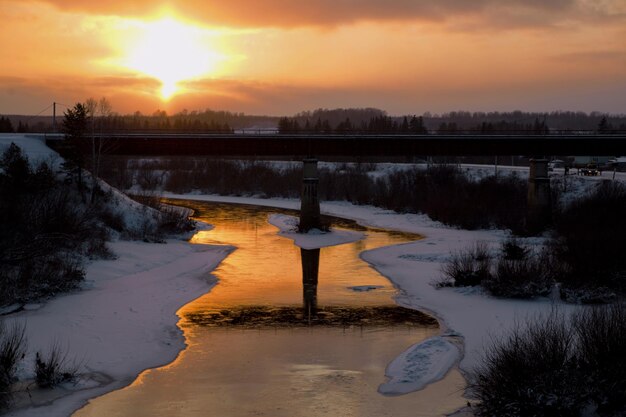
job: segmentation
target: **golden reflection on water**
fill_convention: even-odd
[[[463,378],[455,369],[441,382],[430,385],[421,391],[397,397],[385,397],[377,393],[378,385],[384,381],[385,366],[408,347],[439,332],[432,320],[425,325],[415,316],[409,316],[392,302],[394,287],[358,257],[362,251],[416,239],[420,236],[362,228],[349,222],[336,222],[341,226],[365,231],[367,238],[358,242],[321,249],[317,287],[313,289],[311,276],[303,279],[300,249],[290,240],[277,235],[278,230],[266,222],[268,214],[282,210],[182,201],[178,203],[195,209],[197,217],[217,226],[213,230],[196,233],[192,242],[235,245],[237,249],[228,256],[214,273],[219,279],[218,285],[207,294],[179,310],[188,347],[169,365],[142,373],[132,385],[91,401],[87,406],[75,413],[77,417],[118,416],[149,417],[184,416],[246,417],[250,416],[295,417],[341,416],[378,417],[441,416],[461,407],[465,401],[462,397]],[[313,327],[302,325],[269,328],[211,327],[202,322],[212,312],[232,313],[271,310],[274,324],[278,315],[312,305],[311,290],[316,290],[314,302],[318,310],[341,317],[372,313],[397,317],[368,325],[325,325]],[[356,292],[348,288],[357,285],[382,286],[372,291]],[[389,326],[395,322],[402,323],[408,319],[413,325]]]
[[[267,222],[268,213],[279,211],[275,209],[252,209],[248,206],[241,206],[193,203],[192,207],[196,210],[196,218],[218,225],[212,230],[199,232],[192,239],[192,243],[229,244],[237,246],[236,250],[223,261],[213,274],[219,278],[219,284],[208,294],[183,308],[180,312],[182,316],[199,311],[244,306],[269,305],[280,306],[301,305],[303,297],[303,277],[301,251],[291,240],[277,235],[278,229]],[[367,237],[357,242],[324,248],[320,250],[319,274],[317,289],[317,305],[324,306],[349,305],[354,306],[394,305],[392,299],[395,290],[389,282],[358,257],[361,252],[388,245],[402,243],[421,238],[420,236],[400,233],[389,233],[375,229],[367,229],[342,221],[340,225],[365,231]],[[365,285],[383,287],[369,292],[357,292],[348,287]]]

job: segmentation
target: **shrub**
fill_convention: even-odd
[[[521,298],[531,298],[536,296],[547,295],[550,293],[553,283],[546,269],[546,264],[542,254],[530,253],[521,258],[516,260],[508,259],[504,256],[500,257],[496,264],[494,273],[482,281],[482,285],[493,295],[502,297]]]
[[[0,321],[0,410],[7,407],[11,397],[10,388],[15,379],[15,374],[18,361],[24,357],[26,349],[25,326],[17,324],[7,327],[4,323]]]
[[[480,284],[491,277],[491,256],[489,252],[488,247],[484,242],[476,242],[473,247],[458,252],[452,255],[449,261],[442,267],[443,279],[434,285],[440,287],[452,286],[456,287],[480,285]]]
[[[178,233],[187,232],[193,230],[195,226],[194,221],[190,219],[189,214],[184,208],[164,204],[160,204],[159,208],[160,214],[158,225],[159,230],[164,233]]]
[[[14,146],[0,157],[0,208],[0,289],[0,305],[29,301],[74,288],[83,276],[81,255],[97,256],[108,255],[104,243],[108,236],[98,216],[101,211],[96,205],[88,205],[79,192],[57,180],[55,175],[48,165],[43,163],[32,169],[19,148]]]
[[[518,240],[514,238],[510,238],[503,242],[501,250],[503,258],[507,260],[513,260],[511,261],[522,260],[528,256],[530,249],[521,245]]]
[[[604,182],[590,195],[573,202],[559,214],[555,224],[555,234],[551,244],[554,255],[558,260],[567,266],[566,271],[561,278],[565,289],[577,294],[582,291],[606,288],[622,294],[626,293],[626,221],[626,186],[613,182]]]
[[[126,224],[122,213],[114,210],[107,206],[103,206],[99,213],[99,217],[102,222],[109,228],[118,232],[122,232],[126,228]]]
[[[538,317],[521,325],[516,326],[508,337],[494,339],[486,351],[482,364],[471,373],[470,380],[470,387],[474,396],[479,400],[478,409],[478,416],[518,417],[533,416],[579,416],[579,411],[585,406],[585,400],[578,395],[581,389],[571,377],[576,368],[574,357],[572,332],[569,324],[561,314],[553,312],[546,319]]]
[[[71,382],[75,380],[78,374],[79,366],[75,363],[68,363],[67,353],[63,353],[57,343],[53,344],[45,358],[40,352],[36,353],[35,363],[36,381],[37,385],[42,388],[51,388],[63,382]]]
[[[187,209],[167,204],[167,200],[162,198],[156,193],[143,191],[142,193],[131,195],[131,198],[155,210],[152,217],[146,215],[139,227],[139,229],[134,231],[129,231],[128,236],[154,242],[163,242],[163,238],[164,234],[169,234],[182,233],[190,231],[195,227],[194,221],[190,218],[190,214]]]
[[[502,227],[518,232],[523,231],[526,207],[527,183],[516,176],[487,177],[474,182],[454,165],[432,165],[427,169],[398,170],[382,177],[369,175],[375,164],[351,164],[343,163],[333,168],[319,167],[319,194],[321,200],[345,200],[357,204],[371,204],[402,212],[422,212],[443,223],[468,229]],[[288,165],[281,167],[258,161],[235,161],[193,158],[162,159],[141,164],[131,160],[127,167],[136,171],[139,183],[151,190],[161,187],[169,191],[185,193],[194,190],[225,195],[250,195],[292,198],[299,196],[302,184],[302,171],[298,165]],[[157,174],[158,180],[154,180],[150,170],[168,173],[166,175]],[[115,183],[115,172],[110,172],[108,178]]]
[[[626,411],[626,362],[623,357],[626,352],[626,305],[622,303],[618,303],[607,306],[589,308],[575,315],[573,319],[574,330],[578,342],[577,347],[577,361],[581,373],[586,380],[586,385],[588,397],[597,407],[600,415],[613,416],[624,415]]]
[[[626,347],[626,309],[623,303],[610,306],[588,308],[568,317],[554,310],[547,316],[537,316],[521,325],[517,325],[508,336],[493,339],[484,356],[482,363],[471,372],[469,379],[471,392],[479,402],[475,409],[478,416],[520,417],[531,416],[579,416],[594,410],[600,417],[615,417],[624,415],[626,411],[626,367],[623,357]]]

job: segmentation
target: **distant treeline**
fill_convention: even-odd
[[[111,115],[103,118],[99,118],[98,122],[99,128],[105,131],[150,131],[154,130],[161,131],[184,132],[203,132],[232,133],[233,130],[227,120],[231,119],[232,114],[225,112],[215,112],[209,111],[201,113],[193,112],[183,112],[170,116],[164,111],[157,111],[149,116],[136,112],[131,115]]]
[[[123,115],[112,113],[105,116],[99,116],[95,118],[95,125],[96,129],[109,132],[131,132],[154,131],[179,132],[203,132],[232,133],[233,129],[275,129],[278,121],[278,117],[246,115],[242,113],[235,113],[224,111],[207,110],[203,111],[183,111],[169,116],[165,111],[158,110],[151,114],[147,115],[137,111],[133,114]],[[49,132],[53,131],[53,118],[49,116],[37,116],[33,117],[12,115],[2,118],[3,122],[0,126],[0,132]],[[57,116],[57,131],[61,131],[63,114]],[[16,123],[20,130],[15,129]]]
[[[7,117],[0,116],[0,133],[15,133],[13,132],[22,133],[28,132],[28,124],[24,124],[20,121],[18,121],[17,128],[14,128],[11,120]]]
[[[345,109],[327,111],[323,110],[298,114],[293,117],[282,117],[278,123],[279,133],[286,134],[308,133],[315,134],[365,134],[372,133],[395,134],[456,134],[469,133],[492,134],[535,134],[540,135],[568,131],[594,131],[602,133],[626,132],[626,116],[613,116],[596,113],[589,114],[568,112],[536,113],[513,112],[509,113],[480,113],[458,112],[434,116],[428,113],[421,116],[412,115],[397,117],[388,116],[380,110],[368,109]],[[338,121],[339,114],[346,117]]]
[[[400,121],[385,115],[379,115],[371,118],[367,121],[362,120],[360,123],[355,123],[349,117],[333,126],[328,119],[321,120],[321,116],[314,122],[307,118],[303,125],[298,120],[298,118],[290,118],[284,117],[279,120],[278,127],[279,134],[297,134],[301,133],[324,134],[360,134],[375,133],[398,134],[427,134],[428,132],[424,125],[423,117],[411,116],[406,116]]]
[[[493,125],[494,127],[503,122],[520,126],[535,126],[537,121],[544,124],[552,131],[594,131],[600,129],[604,118],[604,130],[626,130],[626,114],[609,114],[597,112],[586,113],[582,112],[558,111],[541,113],[516,111],[510,112],[472,112],[458,111],[439,115],[423,114],[426,127],[432,131],[439,129],[443,125],[455,124],[457,129],[463,130],[470,129],[480,126],[484,123]]]
[[[348,109],[320,109],[298,113],[290,117],[257,116],[234,112],[209,110],[199,111],[184,111],[171,115],[160,109],[151,114],[136,113],[124,115],[114,113],[97,118],[98,128],[108,131],[225,132],[241,129],[278,130],[282,133],[302,133],[307,132],[321,134],[376,133],[401,134],[435,134],[482,133],[486,134],[509,133],[529,133],[542,134],[565,131],[597,131],[605,133],[626,132],[626,115],[613,115],[596,112],[591,113],[560,111],[545,113],[516,111],[512,112],[470,112],[460,111],[441,114],[425,113],[421,115],[391,116],[382,110],[373,108],[352,108]],[[49,116],[11,116],[0,117],[0,132],[52,132],[53,119]],[[57,117],[57,127],[61,124],[62,114]]]

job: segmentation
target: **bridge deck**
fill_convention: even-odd
[[[573,134],[545,135],[420,135],[293,135],[265,134],[261,135],[239,134],[152,134],[110,134],[96,135],[96,140],[106,140],[107,154],[124,155],[144,155],[148,156],[167,155],[227,156],[277,156],[299,158],[309,155],[341,157],[405,157],[429,155],[434,156],[444,155],[455,156],[486,155],[564,155],[617,156],[626,155],[626,135]],[[59,136],[46,139],[47,144],[54,149],[64,148],[64,140]],[[82,142],[83,151],[88,154],[91,150],[91,137]]]

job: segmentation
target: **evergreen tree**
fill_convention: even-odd
[[[410,129],[408,119],[405,115],[403,118],[402,124],[400,129],[401,133],[405,134],[410,132]]]
[[[598,125],[598,133],[602,134],[606,134],[611,132],[612,131],[612,127],[608,120],[606,116],[603,116],[601,120]]]
[[[549,130],[546,124],[545,119],[544,120],[540,122],[538,118],[536,118],[534,124],[533,129],[533,133],[537,135],[542,135],[546,134],[550,131]]]
[[[20,120],[18,123],[17,133],[27,133],[29,132],[29,128],[28,123],[22,123]]]
[[[77,189],[82,193],[83,186],[82,179],[82,171],[85,161],[80,148],[83,144],[87,130],[87,109],[82,103],[78,103],[72,108],[68,108],[64,114],[63,128],[67,145],[64,154],[65,161],[63,164],[63,170],[72,178],[76,173],[77,179]]]
[[[327,134],[331,134],[332,132],[332,128],[329,121],[328,120],[324,120],[322,124],[322,133]]]
[[[352,124],[349,118],[346,118],[346,120],[338,124],[337,128],[335,129],[336,133],[340,134],[344,134],[352,132],[353,129]]]
[[[15,143],[11,143],[0,159],[0,184],[7,190],[9,195],[16,195],[24,193],[27,187],[27,182],[31,173],[31,169],[27,157],[23,154],[21,149]]]
[[[316,123],[314,127],[314,133],[318,134],[322,132],[323,128],[323,124],[322,123],[321,118],[318,118]]]
[[[279,119],[278,126],[278,130],[279,134],[284,134],[291,133],[292,125],[290,119],[287,117],[283,117]]]
[[[412,116],[409,125],[410,132],[414,134],[428,134],[427,130],[424,125],[423,121],[423,117],[419,116],[421,117]]]
[[[7,116],[6,118],[2,116],[1,118],[0,116],[0,133],[13,133],[14,131],[12,124],[9,118]]]

